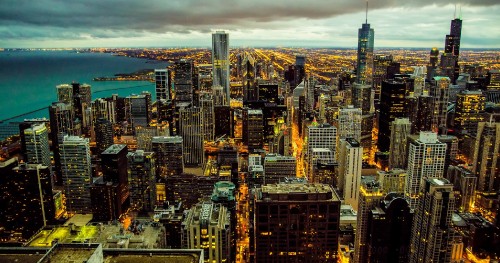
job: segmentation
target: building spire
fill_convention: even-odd
[[[455,20],[456,18],[457,5],[455,3],[454,17]]]
[[[459,7],[459,18],[461,21],[462,17],[461,4]]]
[[[365,23],[367,24],[368,9],[368,0],[366,0],[366,11],[365,20],[366,18]]]

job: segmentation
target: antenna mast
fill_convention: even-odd
[[[454,18],[455,20],[456,18],[457,5],[455,4]]]
[[[366,18],[365,22],[367,25],[367,21],[368,9],[368,0],[366,0],[366,15],[365,20]]]

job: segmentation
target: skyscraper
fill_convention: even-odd
[[[338,241],[340,214],[340,199],[335,191],[328,185],[322,184],[284,183],[261,186],[256,190],[254,207],[255,215],[254,229],[255,243],[255,262],[337,262]]]
[[[222,31],[217,31],[212,34],[212,54],[213,86],[222,86],[223,93],[225,96],[226,100],[224,105],[229,105],[230,101],[230,86],[229,81],[230,73],[229,69],[230,65],[229,58],[229,34]]]
[[[391,123],[390,134],[389,161],[389,168],[405,168],[408,155],[407,154],[407,138],[410,134],[411,128],[411,124],[408,118],[397,118]]]
[[[66,209],[70,214],[81,213],[91,213],[90,187],[91,183],[91,162],[89,144],[89,140],[75,136],[65,136],[60,147],[63,185],[66,202]]]
[[[489,122],[480,122],[478,125],[478,130],[475,143],[473,158],[473,166],[472,170],[478,177],[477,190],[488,192],[500,190],[500,156],[499,158],[500,150],[500,123],[496,123],[491,121]]]
[[[202,114],[203,126],[203,135],[204,141],[213,141],[215,138],[215,120],[216,118],[214,109],[213,96],[209,93],[200,93],[200,97],[199,102]],[[217,116],[217,119],[221,118],[223,116]]]
[[[245,52],[245,56],[243,60],[242,70],[243,78],[243,101],[255,101],[259,99],[259,94],[256,83],[256,74],[255,61],[252,55]]]
[[[151,121],[151,103],[150,101],[151,97],[149,93],[142,92],[144,93],[137,95],[133,94],[125,98],[125,113],[126,119],[133,128],[140,126],[147,127]]]
[[[64,103],[68,104],[72,104],[73,102],[73,88],[71,85],[67,84],[61,84],[56,86],[57,94],[58,101]]]
[[[155,87],[156,99],[157,101],[164,100],[170,100],[172,99],[171,88],[170,71],[167,69],[156,69],[154,70],[155,76]]]
[[[431,116],[432,120],[432,124],[431,125],[432,131],[437,132],[441,130],[446,129],[447,125],[447,111],[449,95],[449,91],[450,79],[447,77],[434,77],[431,87],[430,91],[430,95],[433,99],[433,108]]]
[[[98,118],[94,126],[96,146],[97,150],[96,149],[96,154],[99,155],[104,151],[110,146],[113,144],[114,140],[114,133],[112,124],[110,121],[103,118]]]
[[[193,61],[189,60],[181,59],[174,64],[174,73],[173,82],[175,93],[175,100],[176,104],[179,103],[188,103],[193,104],[193,87],[192,78],[194,65],[193,67]]]
[[[247,145],[249,150],[258,149],[262,149],[264,144],[264,130],[263,123],[264,125],[263,115],[263,111],[260,109],[255,110],[251,109],[243,109],[243,132],[242,130],[243,136],[243,143]]]
[[[459,134],[463,134],[476,135],[479,122],[484,121],[484,117],[486,102],[486,96],[480,91],[471,91],[467,90],[465,91],[461,91],[457,96],[454,119],[453,122],[455,128]]]
[[[344,201],[356,210],[358,209],[358,204],[359,190],[361,182],[362,159],[363,155],[363,148],[358,141],[352,138],[346,138],[345,140],[341,140],[340,146],[339,163],[339,178],[338,186],[342,193]]]
[[[204,160],[204,143],[203,115],[200,107],[192,107],[188,108],[184,108],[180,110],[180,117],[179,121],[180,135],[182,136],[183,144],[184,163],[187,165],[198,165],[203,164]]]
[[[401,118],[405,116],[405,96],[407,92],[407,84],[405,80],[397,78],[399,79],[394,79],[386,80],[382,82],[380,107],[378,131],[378,151],[385,152],[389,151],[390,146],[391,128],[390,130],[391,124],[396,118]]]
[[[462,20],[459,18],[454,18],[451,22],[450,30],[450,34],[446,35],[445,42],[445,50],[443,55],[449,54],[448,56],[454,57],[453,74],[451,80],[455,84],[459,74],[460,65],[459,67],[458,60],[460,52],[461,33],[462,27]]]
[[[41,164],[50,168],[51,166],[51,162],[49,146],[48,135],[48,131],[44,123],[39,124],[34,124],[29,128],[25,129],[22,134],[25,138],[21,141],[25,143],[20,147],[25,150],[23,153],[25,157],[25,161],[28,163],[37,164]]]
[[[365,22],[362,26],[358,31],[358,38],[357,61],[357,83],[371,85],[372,83],[373,64],[374,36],[374,29],[370,28],[370,24],[367,24],[367,18]],[[368,1],[367,3],[367,12],[368,10]]]
[[[443,177],[444,173],[445,159],[447,145],[438,141],[437,134],[432,132],[420,132],[419,137],[409,137],[407,173],[405,191],[405,197],[412,209],[417,209],[419,201],[419,196],[422,191],[422,181],[428,178],[438,178]]]
[[[332,150],[336,159],[337,151],[336,146],[337,128],[327,123],[321,124],[314,123],[307,127],[306,136],[305,142],[307,143],[306,154],[308,158],[312,156],[312,152],[313,148],[326,148]]]
[[[230,214],[226,207],[221,204],[216,204],[211,201],[205,201],[197,204],[186,212],[186,216],[182,224],[182,230],[181,234],[182,242],[182,248],[191,249],[204,249],[204,260],[207,262],[232,262],[230,250],[230,239],[231,235],[230,220]]]
[[[104,151],[101,155],[101,162],[104,182],[111,182],[114,184],[118,184],[117,193],[117,202],[120,206],[116,207],[115,215],[119,215],[123,213],[126,206],[126,202],[129,196],[129,187],[127,167],[127,156],[128,152],[127,145],[121,144],[113,144]]]
[[[455,198],[453,190],[453,186],[448,180],[441,178],[427,178],[423,184],[423,195],[419,205],[415,212],[415,216],[413,221],[411,242],[410,249],[410,263],[427,262],[451,262],[452,249],[453,239],[456,234],[452,222],[452,213],[455,208]]]
[[[338,112],[337,125],[338,135],[338,139],[340,140],[348,138],[353,138],[359,142],[361,139],[361,132],[362,114],[362,110],[359,108],[354,108],[354,106],[349,105],[346,107],[340,108]]]
[[[142,150],[138,150],[135,152],[131,152],[127,154],[128,162],[128,168],[130,176],[130,203],[132,209],[143,212],[153,212],[156,202],[156,171],[154,153],[152,152],[145,152]]]
[[[155,152],[156,158],[156,172],[157,178],[170,176],[175,175],[179,175],[184,172],[183,149],[183,138],[179,136],[171,137],[161,136],[157,136],[152,138],[152,144],[153,152]]]
[[[265,156],[263,165],[264,167],[264,184],[278,183],[287,177],[296,177],[296,161],[295,157],[291,156],[283,156],[275,154],[269,154]]]

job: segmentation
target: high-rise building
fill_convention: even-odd
[[[71,85],[67,84],[61,84],[56,86],[57,94],[58,101],[67,104],[72,104],[73,102],[73,88]]]
[[[423,181],[422,198],[415,212],[412,229],[409,262],[413,263],[422,262],[451,262],[453,240],[456,234],[452,223],[452,214],[455,208],[455,198],[453,190],[453,186],[448,180],[441,178],[428,178]]]
[[[142,150],[138,150],[135,152],[131,152],[127,154],[128,162],[128,168],[130,176],[130,200],[131,208],[137,211],[146,212],[153,212],[156,202],[156,175],[155,158],[153,152],[145,152]]]
[[[478,123],[484,121],[484,116],[486,104],[486,96],[480,91],[472,91],[464,90],[457,95],[454,118],[454,126],[458,134],[467,134],[475,136],[477,132]]]
[[[319,124],[314,122],[307,127],[305,142],[307,143],[306,154],[308,158],[312,158],[312,148],[325,148],[329,149],[334,152],[335,159],[337,154],[336,144],[337,132],[337,128],[327,123]]]
[[[259,99],[259,91],[256,84],[256,68],[255,61],[252,55],[246,52],[245,51],[245,56],[243,60],[242,68],[243,86],[243,102],[250,101],[255,101]]]
[[[357,77],[357,83],[372,85],[373,66],[373,62],[374,38],[374,29],[369,27],[371,26],[366,21],[358,31],[358,38],[357,61],[357,71],[356,69]]]
[[[400,74],[400,64],[394,61],[392,55],[374,55],[373,72],[373,86],[375,95],[374,100],[376,105],[379,101],[380,103],[380,98],[382,83],[384,80],[393,78],[395,73]]]
[[[163,178],[174,175],[179,175],[184,172],[183,138],[179,136],[170,137],[162,136],[157,136],[152,138],[152,145],[153,151],[156,156],[156,174],[157,178]]]
[[[427,80],[432,80],[432,79],[436,74],[436,73],[438,66],[439,49],[437,47],[433,47],[430,52],[430,60],[428,65],[427,66]]]
[[[94,125],[96,121],[101,118],[105,119],[109,121],[113,124],[113,123],[117,123],[117,110],[116,101],[111,98],[98,98],[91,102],[91,109],[92,121]]]
[[[212,66],[213,86],[221,86],[225,99],[224,104],[215,104],[218,105],[229,105],[230,101],[230,86],[229,79],[230,75],[229,46],[229,34],[222,31],[217,31],[212,34]]]
[[[338,135],[338,139],[341,140],[348,138],[353,138],[359,142],[361,139],[361,132],[362,114],[362,110],[359,108],[355,108],[351,104],[346,107],[341,108],[338,110],[337,127]]]
[[[129,196],[129,187],[127,165],[127,156],[128,152],[127,145],[121,144],[113,144],[104,151],[101,155],[101,162],[103,177],[105,183],[110,182],[114,184],[118,184],[117,194],[116,198],[118,199],[117,203],[121,205],[115,209],[118,209],[115,214],[118,215],[122,214],[126,207],[126,202]]]
[[[363,148],[358,141],[352,138],[346,138],[345,140],[341,140],[339,154],[339,169],[338,186],[343,196],[345,203],[351,205],[356,211],[358,208],[358,204],[359,190],[361,182],[362,159],[363,155]]]
[[[214,116],[216,116],[214,119],[214,124],[215,134],[214,138],[217,138],[224,135],[228,137],[234,137],[234,110],[229,106],[216,106],[215,101],[214,104]]]
[[[0,197],[0,205],[2,208],[0,212],[0,232],[1,238],[21,237],[19,241],[26,241],[44,226],[53,224],[55,217],[55,210],[53,198],[51,178],[49,167],[39,164],[28,164],[24,163],[8,171],[2,172],[0,180],[0,189],[2,193]],[[6,163],[9,169],[13,166]],[[15,165],[18,162],[10,162]]]
[[[164,100],[172,100],[170,72],[168,69],[156,69],[154,70],[155,76],[155,89],[156,99],[157,101]]]
[[[215,121],[216,117],[215,115],[213,99],[211,93],[200,93],[199,104],[201,109],[202,115],[203,125],[203,135],[204,141],[214,141],[215,137]],[[217,119],[223,117],[221,116],[217,116]]]
[[[338,243],[340,214],[340,199],[335,191],[328,185],[322,184],[284,183],[261,186],[256,190],[254,207],[255,215],[254,227],[255,247],[255,262],[337,262]]]
[[[72,105],[72,109],[74,114],[74,122],[80,123],[80,132],[86,133],[91,124],[89,123],[90,117],[88,111],[87,113],[87,108],[91,106],[91,86],[87,84],[72,83],[72,93],[73,97],[71,105]]]
[[[380,201],[384,199],[384,195],[379,183],[372,177],[364,177],[359,190],[359,200],[357,214],[357,225],[355,235],[354,263],[361,263],[368,262],[368,247],[370,238],[369,235],[369,219],[370,213],[375,207],[379,205]]]
[[[397,118],[401,118],[405,116],[405,96],[407,92],[407,84],[405,80],[401,79],[390,79],[382,82],[381,95],[378,130],[378,150],[382,152],[386,152],[390,150],[391,123]]]
[[[408,202],[400,194],[390,193],[382,201],[369,212],[368,225],[368,231],[369,235],[368,242],[368,262],[379,263],[403,263],[408,261],[412,222],[413,218],[413,212],[409,207]]]
[[[407,174],[405,170],[399,168],[395,168],[387,171],[377,171],[377,173],[378,179],[385,193],[391,193],[391,192],[403,194],[405,189],[405,183]]]
[[[432,131],[437,132],[441,130],[446,129],[447,125],[447,117],[449,89],[450,82],[450,78],[446,77],[434,77],[431,87],[430,91],[430,95],[433,99],[432,114],[431,113],[432,122],[431,127]]]
[[[89,144],[89,140],[75,136],[64,136],[60,149],[61,158],[62,176],[64,192],[66,200],[66,209],[70,214],[81,213],[92,213],[91,206],[90,190],[91,180],[91,162]]]
[[[478,179],[477,190],[480,191],[491,192],[500,190],[500,123],[496,123],[491,121],[489,122],[480,122],[478,125],[478,130],[475,142],[473,158],[473,166],[472,171],[477,175]]]
[[[265,156],[263,165],[264,171],[264,184],[280,183],[284,178],[291,177],[296,177],[296,161],[295,157],[291,156],[283,156],[275,154],[269,154]]]
[[[93,181],[90,187],[90,195],[93,218],[93,220],[106,222],[111,221],[118,220],[122,212],[120,200],[119,195],[120,192],[118,183],[110,182],[106,182],[103,177],[96,177]]]
[[[454,62],[451,80],[455,84],[459,74],[460,67],[458,63],[458,60],[460,52],[461,33],[462,27],[462,21],[460,18],[456,18],[452,20],[451,19],[450,34],[446,35],[445,42],[445,50],[443,55],[447,55],[453,58]]]
[[[110,146],[113,144],[114,140],[114,133],[112,124],[109,120],[102,118],[98,118],[94,126],[96,147],[97,149],[97,155],[99,155],[104,151]]]
[[[411,134],[417,134],[421,131],[427,131],[431,130],[432,122],[432,118],[428,117],[432,115],[433,109],[433,98],[429,95],[427,91],[424,91],[422,95],[417,97],[411,96],[407,96],[407,115],[411,123]]]
[[[201,165],[204,161],[204,155],[203,118],[202,109],[198,107],[192,107],[188,108],[184,108],[180,110],[180,117],[179,121],[180,135],[182,136],[183,142],[184,163],[187,165]]]
[[[243,132],[242,130],[243,143],[247,145],[249,150],[258,149],[262,149],[264,144],[264,126],[263,128],[264,120],[263,111],[260,109],[252,110],[254,109],[243,109]]]
[[[192,78],[194,65],[193,67],[193,62],[194,61],[190,60],[181,59],[175,63],[173,67],[174,69],[173,83],[175,92],[175,99],[174,97],[176,103],[186,103],[193,104],[193,87]]]
[[[355,108],[360,108],[365,115],[369,113],[371,109],[371,87],[372,86],[363,84],[355,83],[352,87],[352,104],[353,104]]]
[[[50,168],[51,166],[51,161],[49,145],[48,136],[48,130],[45,124],[41,123],[42,124],[34,124],[30,127],[26,129],[21,133],[23,137],[21,141],[24,142],[21,148],[24,149],[23,153],[25,157],[25,161],[28,163],[37,164],[41,164]]]
[[[445,159],[447,144],[439,141],[436,133],[430,132],[420,132],[419,137],[411,136],[408,139],[408,161],[405,191],[405,197],[412,209],[417,209],[419,201],[419,196],[422,191],[422,181],[428,178],[441,178],[444,174]]]
[[[456,202],[456,209],[462,212],[466,212],[470,211],[475,200],[475,192],[477,185],[477,176],[470,170],[460,166],[449,166],[448,168],[446,177],[454,186]]]
[[[186,216],[182,224],[182,230],[181,234],[182,242],[182,248],[191,249],[203,249],[204,260],[207,262],[233,262],[230,256],[230,239],[231,235],[230,216],[228,209],[221,204],[216,204],[210,201],[204,201],[197,204],[186,212]]]
[[[211,196],[211,201],[216,204],[221,204],[226,207],[230,215],[230,227],[231,231],[230,244],[230,259],[236,259],[236,244],[237,220],[236,201],[235,190],[235,186],[232,182],[226,181],[220,181],[215,183],[213,192]]]
[[[130,125],[134,128],[140,126],[147,127],[151,121],[151,97],[149,93],[145,92],[139,95],[133,94],[125,98],[125,114],[126,118]]]
[[[407,138],[410,134],[411,128],[411,124],[408,118],[397,118],[391,123],[390,134],[389,161],[389,168],[406,168],[407,152]]]

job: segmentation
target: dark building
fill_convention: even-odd
[[[174,249],[180,249],[182,246],[182,242],[180,234],[182,230],[183,212],[184,210],[181,203],[166,202],[160,207],[156,207],[154,211],[154,215],[153,220],[162,224],[165,228],[165,232],[167,244],[167,248]]]
[[[188,209],[200,201],[201,198],[210,196],[213,192],[214,184],[218,182],[228,180],[224,177],[214,176],[199,176],[186,173],[169,176],[165,178],[166,200],[172,203],[182,202],[182,206],[184,209]]]
[[[380,203],[380,205],[371,210],[369,215],[368,230],[369,235],[368,242],[368,254],[369,262],[374,263],[404,263],[408,262],[409,248],[413,215],[408,203],[403,197],[395,193],[390,193]]]
[[[263,114],[262,110],[243,109],[243,132],[242,130],[243,143],[248,147],[249,151],[255,149],[259,149],[263,148],[264,143],[264,139]]]
[[[323,184],[314,184],[296,183],[290,184],[282,183],[262,186],[256,190],[254,207],[255,217],[254,226],[255,262],[337,262],[338,242],[340,214],[340,200],[337,194],[330,186]]]
[[[188,103],[193,104],[193,86],[192,82],[193,68],[193,60],[187,60],[181,59],[175,63],[173,67],[174,69],[173,84],[175,92],[175,97],[174,99],[176,103]]]
[[[460,18],[456,18],[451,21],[450,31],[450,35],[446,35],[445,42],[445,50],[441,58],[441,66],[444,71],[451,73],[450,75],[445,75],[450,77],[451,82],[455,84],[459,74],[460,67],[458,63],[458,60],[460,52],[461,33],[462,27],[462,21]]]
[[[128,162],[128,168],[130,176],[130,203],[132,208],[137,211],[146,212],[153,212],[156,202],[156,174],[155,157],[153,152],[145,152],[142,150],[137,150],[127,154]]]
[[[378,150],[382,152],[389,151],[391,131],[390,132],[391,123],[397,118],[401,118],[405,116],[405,95],[407,91],[407,83],[402,79],[390,79],[382,82],[380,107],[378,132]]]
[[[183,173],[184,169],[183,152],[183,140],[181,136],[168,137],[158,136],[152,138],[152,149],[156,156],[156,177],[157,179],[179,174]]]
[[[109,146],[113,145],[113,135],[114,135],[112,123],[108,120],[102,118],[98,118],[94,126],[95,135],[96,141],[96,154],[99,155],[109,147]]]
[[[90,192],[91,204],[92,208],[93,220],[98,221],[109,221],[118,220],[121,214],[125,210],[122,210],[122,205],[120,201],[120,188],[118,183],[110,181],[106,182],[103,177],[98,177],[93,183],[90,187]]]
[[[436,77],[436,72],[438,65],[439,49],[435,47],[433,47],[430,52],[430,60],[428,65],[427,66],[427,80],[432,80],[435,75]]]
[[[478,213],[477,214],[467,213],[454,214],[453,224],[458,233],[460,233],[463,239],[464,245],[470,251],[479,259],[496,259],[500,258],[500,230]]]
[[[406,105],[407,115],[411,123],[411,134],[417,134],[421,131],[430,131],[432,126],[432,119],[428,116],[431,116],[432,111],[433,107],[432,108],[433,102],[433,97],[429,96],[425,91],[424,94],[420,96],[416,97],[408,97],[406,101]]]
[[[101,155],[102,165],[103,179],[105,183],[111,182],[113,184],[118,184],[117,196],[119,204],[122,206],[118,208],[117,214],[119,215],[126,209],[127,201],[129,197],[129,187],[127,165],[128,161],[127,157],[128,151],[127,146],[125,145],[114,144],[104,151]]]
[[[215,138],[217,138],[224,135],[228,137],[234,137],[234,110],[229,106],[214,106],[214,113],[215,119],[214,117],[215,125]]]
[[[249,101],[253,101],[258,100],[259,96],[259,92],[256,86],[256,67],[254,58],[249,54],[245,52],[245,57],[243,61],[242,67],[243,87],[243,102]]]
[[[259,83],[258,86],[258,100],[260,101],[264,101],[277,104],[279,101],[279,88],[278,84],[272,83]]]
[[[72,103],[74,114],[74,121],[79,122],[83,124],[85,119],[85,111],[87,107],[90,107],[91,97],[91,89],[90,85],[86,84],[72,83],[73,99]],[[87,133],[86,128],[91,125],[83,125],[79,128],[83,128],[82,132]]]
[[[55,220],[55,208],[53,198],[51,178],[49,167],[38,164],[21,164],[16,167],[12,167],[17,164],[17,159],[10,159],[9,161],[0,163],[0,168],[2,172],[0,176],[0,190],[2,194],[0,198],[0,241],[3,240],[7,241],[13,238],[20,242],[26,241],[43,227],[49,224],[53,224]]]

